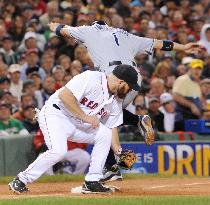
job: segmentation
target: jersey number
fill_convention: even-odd
[[[112,33],[112,34],[114,37],[114,39],[117,45],[119,46],[119,41],[115,33]]]

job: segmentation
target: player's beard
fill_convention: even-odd
[[[128,92],[125,91],[125,87],[123,86],[124,87],[118,88],[117,93],[118,98],[123,99],[125,98]]]

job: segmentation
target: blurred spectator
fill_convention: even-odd
[[[0,63],[0,78],[3,77],[7,76],[8,74],[8,66],[6,64],[2,63]]]
[[[182,64],[179,64],[176,69],[176,76],[178,77],[183,75],[186,74],[187,70],[186,66]]]
[[[71,38],[65,39],[65,41],[61,47],[60,46],[59,52],[61,56],[62,54],[67,56],[71,59],[73,60],[74,58],[74,50],[77,43],[75,40],[76,39]]]
[[[21,80],[26,80],[28,75],[30,75],[30,73],[34,72],[38,72],[40,75],[43,81],[43,79],[44,79],[46,75],[44,70],[40,67],[38,63],[39,61],[38,50],[36,49],[29,49],[28,51],[27,49],[26,56],[26,63],[22,66],[21,71]]]
[[[40,16],[42,14],[46,12],[46,5],[44,0],[28,0],[28,2],[32,5],[34,13],[36,16]]]
[[[73,22],[74,18],[74,15],[72,11],[66,10],[68,11],[64,11],[62,20],[62,24],[65,24],[71,26]]]
[[[58,14],[58,6],[59,6],[57,1],[51,1],[47,3],[47,12],[40,16],[39,18],[40,22],[42,25],[42,26],[46,27],[49,22],[53,20],[51,19]]]
[[[23,121],[24,119],[23,108],[29,106],[30,106],[35,104],[35,100],[34,100],[33,96],[29,95],[31,94],[23,93],[21,96],[21,100],[20,105],[21,105],[18,111],[13,114],[13,118],[17,119],[18,120]]]
[[[0,40],[2,41],[3,37],[7,34],[7,31],[4,24],[1,24],[0,27]],[[1,41],[0,44],[1,45],[2,42]]]
[[[24,118],[22,122],[24,127],[27,129],[30,134],[36,134],[36,133],[39,129],[39,125],[37,121],[35,120],[34,119],[34,108],[36,108],[32,105],[28,105],[28,106],[23,107],[23,116]]]
[[[206,62],[205,60],[206,64],[203,70],[202,75],[203,78],[210,78],[210,55],[206,57]]]
[[[40,47],[42,48],[43,45],[42,45],[39,47],[38,45],[37,38],[35,32],[33,32],[29,31],[31,32],[26,32],[25,34],[22,42],[18,48],[18,51],[22,53],[27,51],[29,49],[37,49],[37,53],[39,48],[40,51]]]
[[[159,78],[155,78],[157,79],[153,79],[151,82],[151,87],[149,92],[149,96],[155,96],[159,98],[161,94],[165,91],[164,80]]]
[[[209,100],[210,96],[210,79],[208,78],[204,79],[200,82],[201,91],[202,95],[201,99],[202,105],[204,111],[210,111],[209,102],[210,104]]]
[[[188,66],[190,62],[191,62],[193,58],[189,56],[187,56],[183,58],[181,63],[186,66]]]
[[[200,36],[200,40],[199,43],[206,48],[207,51],[210,56],[210,24],[204,24],[202,28]]]
[[[1,101],[0,104],[0,135],[2,136],[6,136],[14,134],[23,135],[27,135],[29,134],[27,130],[24,127],[21,122],[17,120],[12,118],[11,115],[11,106],[3,101]]]
[[[23,16],[25,21],[27,22],[30,21],[34,16],[35,18],[32,6],[29,4],[24,6],[23,5],[22,12],[22,16]]]
[[[17,110],[19,106],[19,102],[17,98],[12,95],[10,91],[5,89],[6,90],[1,90],[0,93],[0,100],[5,102],[7,104],[11,105],[11,111],[12,113],[16,111],[17,111]]]
[[[90,24],[89,17],[87,14],[82,14],[84,13],[80,14],[79,15],[77,19],[77,26],[81,26]]]
[[[191,25],[192,23],[192,29],[191,34],[193,39],[191,40],[195,41],[199,41],[200,39],[200,33],[202,28],[204,24],[204,20],[198,16],[196,16],[193,18],[192,19]]]
[[[10,75],[11,84],[10,82],[10,87],[9,89],[13,96],[17,97],[20,100],[22,92],[23,83],[20,79],[20,72],[21,68],[19,64],[14,64],[10,65],[10,66],[8,70]]]
[[[22,92],[30,95],[34,98],[35,106],[40,109],[41,109],[44,104],[42,98],[42,94],[40,90],[36,90],[35,86],[34,81],[29,79],[29,80],[24,81],[23,84],[23,88]]]
[[[33,80],[35,88],[35,90],[41,90],[42,86],[42,81],[41,77],[38,72],[31,72],[33,73],[29,74],[29,79]]]
[[[171,132],[178,131],[183,129],[183,123],[182,119],[175,111],[175,103],[173,99],[173,96],[169,93],[163,93],[160,97],[160,102],[162,106],[158,109],[164,114],[164,131],[169,133]]]
[[[31,45],[33,45],[29,37],[34,41],[32,42],[36,41],[36,45],[40,52],[43,52],[44,48],[45,43],[46,45],[46,40],[44,36],[43,35],[43,34],[38,33],[39,31],[39,27],[38,20],[36,19],[32,19],[29,21],[29,25],[26,30],[27,33],[26,34],[24,37],[25,41],[25,46],[28,48],[30,48]],[[34,48],[33,46],[32,48]]]
[[[164,117],[163,113],[159,111],[160,106],[160,102],[159,98],[155,97],[151,97],[150,99],[149,97],[149,106],[148,113],[152,120],[153,125],[154,129],[158,131],[162,131],[163,133],[164,129]]]
[[[54,166],[54,170],[57,172],[69,174],[84,174],[86,170],[89,165],[90,161],[90,154],[85,150],[87,146],[87,144],[82,143],[78,143],[67,141],[68,151],[65,156],[63,160],[56,166]],[[47,150],[47,147],[44,141],[44,138],[42,133],[40,129],[36,134],[33,141],[36,153],[38,155],[42,153]],[[53,170],[48,170],[48,173],[53,174],[54,174]]]
[[[85,59],[87,54],[87,50],[83,45],[79,45],[75,48],[74,55],[75,60],[79,60],[82,64],[83,67],[85,64]]]
[[[63,67],[59,65],[55,66],[52,70],[52,73],[55,80],[55,90],[56,90],[60,89],[63,85],[63,80],[65,75],[65,71]]]
[[[135,98],[132,103],[131,103],[126,107],[126,111],[127,110],[132,113],[135,114],[137,110],[137,106],[139,105],[143,107],[146,106],[145,99],[144,95],[140,94],[138,94]]]
[[[168,75],[169,76],[171,75],[171,71],[170,67],[168,63],[164,61],[160,62],[157,64],[157,65],[153,74],[153,77],[159,78],[165,81],[166,81]]]
[[[117,28],[123,28],[124,26],[124,24],[123,19],[120,15],[116,14],[115,15],[114,14],[110,20],[111,26]]]
[[[131,33],[135,33],[135,31],[133,29],[134,23],[134,19],[130,17],[126,17],[124,20],[124,30],[125,30]]]
[[[136,107],[135,114],[140,115],[138,116],[147,115],[148,114],[148,110],[144,104],[140,105],[137,105]]]
[[[47,55],[54,60],[57,56],[57,53],[58,49],[56,49],[60,46],[56,46],[52,45],[49,41],[45,46],[44,55]]]
[[[167,76],[165,84],[165,89],[166,91],[171,93],[172,91],[173,85],[176,79],[176,76],[174,75],[169,75],[171,76]]]
[[[140,30],[138,34],[140,36],[145,37],[147,32],[149,28],[149,21],[146,19],[141,19],[140,24]]]
[[[72,76],[68,74],[66,75],[65,75],[63,80],[64,86],[67,82],[68,84],[68,80],[69,82],[72,78]]]
[[[81,73],[82,69],[82,65],[80,61],[78,60],[74,60],[71,65],[71,75],[74,76]]]
[[[0,91],[3,90],[9,90],[10,86],[10,79],[6,76],[4,76],[0,78]]]
[[[48,100],[51,95],[55,92],[55,79],[51,76],[46,76],[46,77],[43,83],[43,88],[41,92],[42,98],[42,103],[44,104],[46,100]]]
[[[5,35],[2,40],[2,48],[0,48],[0,52],[3,57],[3,61],[8,65],[17,63],[17,55],[12,48],[13,46],[13,41],[11,36],[9,35]]]
[[[130,6],[131,0],[119,0],[114,6],[114,7],[117,11],[118,14],[123,17],[129,17],[131,13],[131,8]]]
[[[82,69],[82,73],[83,72],[87,70],[95,70],[93,61],[92,60],[89,53],[87,53],[84,59],[84,64],[85,64]]]
[[[41,63],[41,67],[45,72],[46,75],[50,75],[52,71],[53,65],[54,67],[54,56],[50,56],[49,54],[43,54],[42,56]]]
[[[72,66],[71,62],[71,58],[68,56],[63,54],[59,56],[58,61],[57,63],[62,66],[65,70],[66,75],[67,74],[71,74],[71,68],[72,70],[71,66]],[[82,66],[81,67],[82,69]]]
[[[13,20],[12,22],[12,26],[9,32],[11,36],[12,36],[15,43],[15,47],[17,47],[19,45],[23,38],[25,34],[25,22],[23,16],[19,15],[16,15]]]
[[[174,84],[173,89],[173,97],[177,104],[176,111],[182,115],[184,120],[185,119],[197,119],[202,116],[201,115],[202,106],[201,105],[201,89],[199,83],[202,70],[204,66],[204,62],[198,59],[193,59],[190,64],[189,67],[190,67],[188,73],[177,78]]]

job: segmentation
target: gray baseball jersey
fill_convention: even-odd
[[[133,65],[134,58],[138,52],[143,53],[152,54],[153,50],[154,43],[154,39],[139,37],[129,33],[124,30],[117,28],[110,27],[106,25],[95,24],[91,26],[69,27],[69,34],[73,37],[78,41],[83,43],[86,47],[92,58],[95,67],[102,71],[106,73],[111,73],[114,67],[113,66],[109,66],[109,62],[120,61],[124,64]]]

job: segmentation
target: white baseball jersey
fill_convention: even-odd
[[[93,129],[89,123],[84,123],[80,120],[74,117],[72,113],[67,110],[58,95],[62,88],[55,92],[48,100],[43,107],[38,115],[38,120],[40,128],[42,131],[48,150],[41,155],[24,171],[19,173],[18,176],[21,181],[26,184],[32,182],[38,178],[57,162],[65,158],[67,151],[67,138],[74,142],[94,144],[94,145],[91,155],[91,161],[88,173],[85,177],[85,181],[99,181],[103,176],[103,168],[110,149],[112,138],[112,130],[111,128],[119,126],[123,122],[122,111],[122,103],[115,98],[115,96],[109,94],[106,77],[105,73],[96,71],[88,71],[76,76],[66,84],[66,88],[73,93],[76,98],[81,109],[88,115],[97,115],[101,122],[98,128]]]
[[[77,100],[81,109],[88,115],[96,115],[100,120],[100,122],[109,128],[113,128],[118,126],[122,124],[123,120],[122,107],[122,102],[117,98],[113,95],[110,96],[108,91],[106,75],[104,73],[96,71],[87,71],[76,76],[68,82],[68,83],[64,86],[70,90]],[[92,125],[85,123],[78,119],[74,117],[74,115],[65,107],[63,103],[58,96],[59,92],[64,88],[61,88],[54,93],[49,99],[46,103],[56,104],[60,108],[64,115],[68,116],[74,125],[81,128],[88,128]]]
[[[139,37],[129,33],[126,31],[118,28],[114,28],[104,25],[95,24],[91,26],[69,27],[69,34],[73,37],[78,41],[83,43],[87,48],[87,49],[90,54],[94,64],[97,69],[98,67],[100,71],[104,71],[106,73],[111,73],[114,67],[113,66],[109,66],[109,62],[120,61],[124,64],[133,65],[134,58],[138,52],[143,53],[152,54],[153,50],[154,43],[154,39]]]

